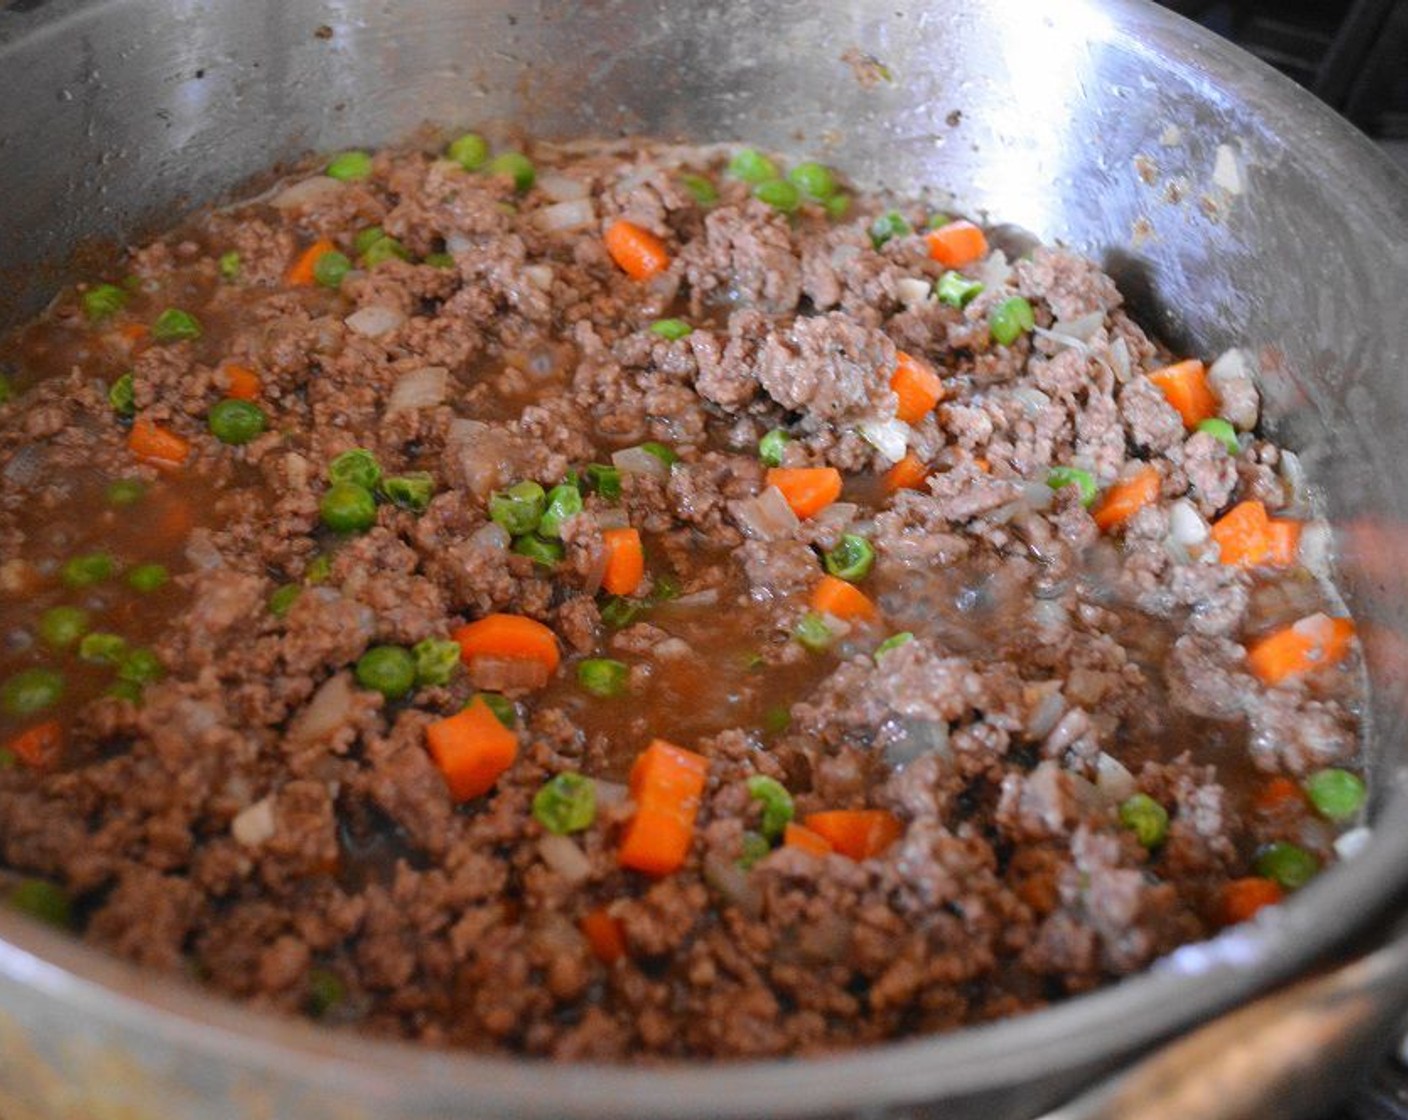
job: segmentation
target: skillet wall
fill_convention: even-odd
[[[946,1116],[1020,1114],[1044,1104],[1109,1059],[1302,966],[1408,877],[1396,855],[1408,842],[1400,780],[1408,706],[1405,579],[1397,555],[1408,552],[1408,315],[1408,186],[1369,145],[1279,77],[1177,18],[1136,0],[913,0],[696,4],[587,0],[575,5],[507,0],[204,2],[197,0],[32,0],[0,13],[0,326],[42,307],[80,245],[125,241],[308,151],[403,139],[428,120],[453,128],[508,120],[549,138],[636,133],[703,141],[738,139],[830,160],[863,184],[932,191],[1103,260],[1152,324],[1176,347],[1210,356],[1235,342],[1257,354],[1273,426],[1304,458],[1338,526],[1345,586],[1365,631],[1376,688],[1372,761],[1381,790],[1377,840],[1355,864],[1314,884],[1273,924],[1190,963],[1030,1020],[788,1072],[768,1065],[718,1077],[536,1073],[508,1063],[447,1062],[283,1028],[146,981],[0,914],[0,1113],[11,1119],[105,1111],[125,1101],[165,1116],[587,1116],[816,1114],[947,1099]],[[892,81],[843,59],[850,49],[884,62]]]

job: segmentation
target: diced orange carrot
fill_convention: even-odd
[[[1180,414],[1187,428],[1194,428],[1203,421],[1217,416],[1219,405],[1208,383],[1204,363],[1195,359],[1190,359],[1151,372],[1148,376],[1161,390],[1168,401]]]
[[[842,488],[842,479],[839,471],[832,467],[808,468],[788,468],[778,467],[767,470],[766,484],[778,488],[795,514],[800,518],[810,518],[834,502],[840,495]]]
[[[557,669],[560,659],[560,652],[556,636],[550,628],[535,620],[520,615],[497,613],[486,616],[459,629],[451,636],[460,645],[462,662],[469,667],[476,658],[539,662],[549,675]]]
[[[803,822],[804,826],[824,838],[837,852],[855,860],[871,858],[882,853],[904,833],[903,823],[893,814],[884,810],[829,810],[808,815]]]
[[[459,713],[432,723],[426,727],[427,746],[432,757],[444,777],[452,798],[457,804],[487,793],[515,760],[518,748],[518,734],[505,726],[481,696],[476,695],[468,706]]]
[[[1299,550],[1303,523],[1292,518],[1269,518],[1266,529],[1267,551],[1264,563],[1276,567],[1290,567],[1295,565],[1299,558]]]
[[[228,387],[227,394],[230,398],[248,401],[256,400],[259,396],[262,388],[261,381],[257,373],[247,366],[234,363],[229,363],[222,367]]]
[[[287,272],[285,279],[289,286],[311,286],[316,283],[315,270],[317,263],[324,255],[335,250],[336,246],[329,238],[319,238],[298,256]]]
[[[605,247],[616,264],[634,280],[641,281],[651,278],[666,269],[670,262],[668,250],[662,240],[654,234],[624,219],[617,219],[607,229],[604,236]]]
[[[1235,924],[1249,919],[1264,907],[1282,902],[1285,893],[1275,881],[1259,877],[1247,877],[1228,882],[1223,889],[1222,896],[1223,920],[1228,924]]]
[[[973,457],[972,462],[974,467],[983,473],[987,474],[991,474],[992,468],[990,461],[983,457]]]
[[[59,721],[51,720],[32,726],[10,739],[5,745],[15,758],[32,769],[47,770],[57,763],[63,750],[64,742],[63,728]]]
[[[1228,566],[1252,567],[1261,563],[1269,548],[1266,536],[1268,519],[1264,504],[1258,500],[1246,500],[1236,505],[1211,526],[1210,535],[1218,545],[1220,562]]]
[[[940,378],[928,364],[901,351],[897,353],[897,365],[890,381],[890,388],[899,397],[895,417],[907,424],[916,424],[932,411],[943,397],[943,387]]]
[[[1157,499],[1162,484],[1157,469],[1151,466],[1144,466],[1131,476],[1115,483],[1108,489],[1100,502],[1092,511],[1093,520],[1102,531],[1108,531],[1123,524],[1139,510]]]
[[[904,458],[887,470],[883,476],[882,482],[886,491],[892,493],[902,489],[921,489],[928,476],[928,466],[912,451],[908,451]]]
[[[987,240],[982,230],[971,222],[959,220],[947,224],[924,235],[931,258],[950,269],[956,269],[986,257],[989,250]]]
[[[187,540],[195,523],[195,514],[191,504],[186,498],[178,494],[167,494],[160,503],[159,510],[153,520],[148,544],[160,547],[177,547]]]
[[[610,966],[627,955],[627,945],[622,924],[603,906],[589,912],[580,920],[580,927],[592,952],[604,964]]]
[[[644,576],[645,567],[643,547],[638,529],[630,527],[602,531],[602,537],[606,552],[606,565],[601,585],[610,595],[629,596],[636,592]]]
[[[814,610],[842,620],[873,618],[876,613],[875,604],[862,592],[849,582],[828,574],[822,578],[812,593],[810,604]]]
[[[678,869],[685,861],[693,838],[694,824],[707,775],[708,759],[657,738],[638,758],[632,768],[629,785],[636,809],[624,832],[618,852],[620,866],[662,876]]]
[[[1261,639],[1248,648],[1247,655],[1249,668],[1265,684],[1274,685],[1290,678],[1335,664],[1346,655],[1355,632],[1354,622],[1347,618],[1334,618],[1318,613],[1306,617]]]
[[[1285,806],[1304,804],[1305,796],[1302,786],[1286,776],[1279,775],[1271,778],[1255,791],[1252,798],[1254,808],[1263,812],[1273,812]]]
[[[790,822],[785,825],[783,836],[783,846],[795,848],[817,855],[827,855],[835,850],[827,839],[811,829],[795,822]]]
[[[142,323],[131,322],[118,325],[115,332],[132,347],[143,342],[149,337],[149,327]]]
[[[182,466],[190,454],[191,446],[187,440],[153,421],[139,417],[133,424],[128,436],[128,448],[142,461],[158,466]]]

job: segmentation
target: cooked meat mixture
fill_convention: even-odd
[[[1326,529],[1311,518],[1295,458],[1258,434],[1258,388],[1237,351],[1210,364],[1167,352],[1126,315],[1114,283],[1087,260],[1053,248],[994,247],[981,227],[910,202],[853,193],[826,167],[742,151],[624,143],[499,150],[469,135],[443,149],[345,153],[244,204],[204,214],[59,296],[48,313],[0,346],[0,896],[110,952],[262,1007],[428,1044],[592,1060],[753,1057],[844,1048],[1012,1015],[1110,982],[1283,898],[1328,864],[1360,819],[1358,643],[1323,576]]]

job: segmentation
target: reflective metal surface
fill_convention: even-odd
[[[0,323],[42,306],[74,250],[94,240],[128,240],[191,206],[223,197],[270,165],[311,150],[403,139],[428,120],[447,127],[510,122],[539,137],[642,134],[703,141],[734,139],[829,159],[864,184],[930,191],[1101,259],[1171,344],[1206,356],[1236,342],[1258,354],[1272,424],[1304,457],[1339,525],[1344,585],[1365,632],[1375,688],[1372,750],[1378,798],[1375,841],[1350,865],[1314,883],[1267,923],[1181,954],[1146,976],[1025,1019],[818,1061],[642,1070],[550,1066],[422,1052],[264,1018],[143,976],[0,912],[0,1114],[10,1120],[66,1117],[287,1118],[940,1116],[1031,1116],[1129,1053],[1301,969],[1408,879],[1408,807],[1402,787],[1408,684],[1404,577],[1397,559],[1408,540],[1408,315],[1408,185],[1382,156],[1304,93],[1197,28],[1138,0],[913,0],[696,4],[590,0],[568,6],[540,0],[246,0],[27,0],[0,15]],[[841,55],[879,59],[893,79],[879,80]]]

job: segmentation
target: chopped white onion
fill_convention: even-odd
[[[1219,400],[1222,416],[1243,432],[1255,428],[1259,404],[1259,394],[1256,388],[1251,365],[1244,351],[1235,348],[1229,350],[1216,359],[1208,371],[1209,380]]]
[[[296,452],[292,452],[284,457],[284,467],[287,481],[291,490],[301,490],[306,489],[310,475],[311,465],[306,457]]]
[[[859,508],[855,503],[845,502],[834,502],[812,517],[813,524],[819,528],[845,528],[855,516]]]
[[[1170,535],[1172,540],[1185,548],[1196,546],[1205,542],[1209,535],[1209,527],[1206,521],[1191,502],[1186,499],[1179,499],[1170,506]]]
[[[729,509],[738,525],[745,535],[753,539],[770,540],[786,539],[794,536],[801,523],[783,495],[776,487],[768,486],[754,498],[735,501],[729,504]]]
[[[1021,488],[1023,499],[1029,508],[1035,511],[1046,511],[1052,504],[1055,497],[1055,492],[1045,481],[1027,481],[1022,483]]]
[[[482,421],[463,418],[455,418],[449,425],[446,436],[447,445],[466,445],[475,443],[483,439],[490,429],[488,425]]]
[[[627,786],[621,783],[600,779],[594,779],[596,803],[600,807],[611,807],[624,804],[628,800],[629,794]]]
[[[346,724],[352,712],[353,694],[350,674],[341,671],[328,679],[314,694],[308,705],[298,712],[290,722],[286,737],[293,744],[309,744],[327,739]]]
[[[383,336],[400,327],[406,321],[406,316],[398,309],[382,305],[373,305],[359,309],[347,317],[344,322],[351,330],[365,337],[376,338]]]
[[[866,420],[859,425],[859,433],[882,457],[892,463],[898,462],[904,458],[912,432],[910,426],[897,418],[890,418],[882,420]]]
[[[269,199],[270,205],[281,210],[308,208],[325,203],[344,191],[345,187],[343,182],[328,176],[317,175],[293,184],[281,190]]]
[[[541,263],[525,266],[523,270],[524,276],[536,287],[543,291],[550,291],[554,277],[554,273],[551,265]]]
[[[884,745],[884,755],[886,762],[895,767],[901,767],[927,754],[936,754],[946,758],[950,756],[950,729],[947,721],[919,719],[896,720]]]
[[[734,907],[747,916],[756,918],[761,912],[762,900],[759,889],[749,874],[734,861],[722,859],[712,853],[705,857],[702,870],[706,883],[716,891],[724,905]]]
[[[716,605],[719,599],[719,588],[707,588],[680,597],[673,601],[672,605],[677,608],[693,608]]]
[[[1054,727],[1066,710],[1066,701],[1060,690],[1059,682],[1053,681],[1043,688],[1043,693],[1025,722],[1027,734],[1033,739],[1044,739]]]
[[[1000,249],[993,251],[988,257],[978,264],[976,271],[977,277],[989,290],[1005,285],[1011,277],[1012,270],[1006,254]]]
[[[629,512],[622,507],[610,507],[594,510],[594,519],[599,529],[603,530],[622,529],[630,527]]]
[[[27,444],[19,448],[13,455],[0,473],[7,481],[20,488],[28,488],[40,479],[44,472],[44,454],[43,447],[38,444]]]
[[[539,229],[548,232],[566,231],[577,229],[594,224],[596,220],[596,213],[592,200],[585,198],[556,203],[543,208],[535,213],[534,220]]]
[[[1033,419],[1051,406],[1052,402],[1050,397],[1044,392],[1032,386],[1018,384],[1011,391],[1012,398],[1022,405],[1024,414],[1028,419]]]
[[[1243,178],[1237,155],[1228,144],[1219,144],[1216,150],[1214,167],[1212,176],[1214,184],[1234,195],[1242,194],[1244,188]]]
[[[1371,838],[1371,831],[1368,827],[1360,826],[1343,833],[1335,839],[1334,845],[1337,856],[1342,860],[1349,860],[1364,850]]]
[[[1070,320],[1058,320],[1053,324],[1052,331],[1088,344],[1104,323],[1104,312],[1096,310]]]
[[[1097,773],[1096,786],[1106,801],[1114,806],[1122,803],[1137,792],[1137,783],[1128,769],[1118,760],[1104,751],[1097,756],[1096,763]]]
[[[1121,384],[1129,382],[1131,374],[1131,361],[1127,341],[1122,337],[1118,337],[1110,347],[1111,361],[1113,365],[1113,370],[1116,380]]]
[[[831,265],[836,268],[843,268],[856,259],[860,252],[859,246],[848,243],[842,243],[832,250],[829,259]]]
[[[232,837],[242,846],[252,848],[260,846],[275,834],[276,826],[273,808],[272,797],[267,796],[242,810],[233,818],[230,828]]]
[[[897,297],[902,305],[911,311],[920,307],[928,300],[930,293],[930,286],[929,281],[914,277],[903,277],[896,282],[895,287]]]
[[[511,542],[510,534],[501,526],[494,522],[487,522],[474,531],[468,538],[468,543],[473,546],[500,551],[507,550]]]
[[[548,172],[537,177],[536,186],[546,195],[555,202],[563,202],[586,198],[590,192],[588,184],[577,178],[558,173]]]
[[[1031,610],[1031,617],[1038,626],[1054,629],[1063,629],[1069,624],[1069,613],[1065,606],[1058,600],[1037,599],[1033,602]]]
[[[603,543],[598,542],[591,548],[588,566],[583,574],[583,591],[586,596],[591,597],[595,595],[600,588],[605,576],[608,563],[608,552]]]
[[[1191,563],[1191,556],[1186,546],[1181,543],[1170,533],[1162,542],[1165,552],[1174,564],[1180,566]]]
[[[576,842],[566,835],[550,833],[538,840],[538,852],[544,863],[569,883],[581,883],[590,876],[591,864],[589,859]]]
[[[613,465],[623,472],[654,477],[663,481],[669,478],[670,467],[659,457],[640,447],[631,447],[614,452],[611,457]]]
[[[679,637],[670,637],[663,640],[654,646],[652,652],[657,659],[664,660],[680,660],[692,656],[693,652],[689,644]]]
[[[438,366],[427,366],[403,375],[394,385],[388,401],[387,415],[391,416],[401,412],[434,407],[444,402],[448,391],[448,368]]]
[[[462,233],[456,232],[447,235],[445,239],[446,251],[453,256],[463,253],[474,247],[475,242],[468,236]]]
[[[550,674],[548,667],[541,661],[525,659],[478,656],[472,659],[468,666],[468,677],[476,688],[491,691],[504,691],[540,688],[547,684]]]
[[[1289,492],[1289,503],[1292,508],[1282,512],[1303,518],[1309,514],[1309,494],[1308,483],[1303,463],[1297,454],[1288,450],[1280,451],[1279,470]]]
[[[1298,559],[1310,572],[1324,580],[1329,580],[1331,572],[1331,563],[1333,551],[1333,537],[1331,529],[1325,521],[1316,519],[1306,522],[1303,526],[1300,536]]]

